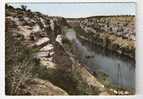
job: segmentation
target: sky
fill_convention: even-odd
[[[28,9],[31,9],[33,11],[37,11],[50,16],[62,16],[68,18],[73,18],[86,17],[90,16],[107,15],[135,15],[136,11],[136,3],[131,2],[129,3],[125,2],[127,3],[9,3],[16,8],[21,6],[22,5],[26,5]]]

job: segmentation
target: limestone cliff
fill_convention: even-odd
[[[74,57],[72,57],[64,47],[63,44],[63,37],[64,29],[69,27],[69,26],[65,19],[61,17],[50,17],[39,12],[33,12],[29,10],[17,8],[13,8],[12,6],[6,5],[6,42],[6,51],[6,90],[6,94],[9,95],[69,95],[67,94],[74,95],[97,95],[102,94],[107,95],[109,94],[104,86],[83,66],[79,63],[75,61]],[[8,61],[8,57],[10,58]]]
[[[74,19],[66,19],[69,21],[67,21],[71,26],[75,28],[75,29],[78,33],[77,35],[82,41],[91,43],[93,47],[94,46],[99,46],[103,48],[103,49],[107,49],[114,52],[118,53],[120,55],[124,55],[134,59],[135,55],[135,16],[124,16],[120,15],[122,16],[96,16],[84,18]]]

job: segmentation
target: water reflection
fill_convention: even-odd
[[[135,88],[135,64],[134,60],[127,58],[123,56],[118,56],[113,53],[109,51],[102,50],[102,48],[96,46],[90,45],[91,44],[87,42],[83,42],[79,41],[75,35],[76,34],[75,31],[71,30],[67,32],[67,36],[69,39],[74,41],[77,48],[78,53],[80,57],[80,62],[87,65],[90,69],[92,71],[96,71],[97,68],[100,69],[108,75],[114,85],[116,85],[120,87],[129,88]]]

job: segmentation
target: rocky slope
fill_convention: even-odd
[[[70,25],[73,26],[78,33],[77,35],[82,41],[86,41],[87,42],[92,43],[93,46],[99,46],[104,48],[115,52],[121,55],[125,55],[129,57],[134,59],[135,55],[135,21],[135,17],[133,16],[94,16],[96,17],[91,17],[76,19],[67,19]]]
[[[65,43],[63,39],[64,29],[70,28],[69,26],[64,18],[60,17],[49,17],[48,15],[44,15],[38,12],[32,12],[29,10],[18,8],[13,8],[12,6],[6,5],[6,42],[6,51],[6,66],[6,94],[9,95],[69,95],[104,95],[110,95],[104,86],[104,85],[99,82],[88,70],[73,57],[65,47]],[[10,58],[10,60],[7,59]]]

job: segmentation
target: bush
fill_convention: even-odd
[[[28,10],[27,9],[27,6],[23,5],[21,5],[21,9],[24,11]]]
[[[5,50],[5,62],[6,66],[5,69],[6,69],[5,73],[6,73],[5,79],[6,83],[5,81],[6,86],[5,86],[7,96],[8,95],[20,95],[25,93],[21,93],[21,90],[23,90],[21,86],[22,86],[25,81],[30,78],[33,77],[32,73],[32,69],[33,69],[35,65],[37,65],[33,58],[33,53],[31,49],[27,48],[23,45],[22,46],[21,42],[13,38],[12,33],[10,33],[6,32],[6,36],[5,40],[6,45]]]

